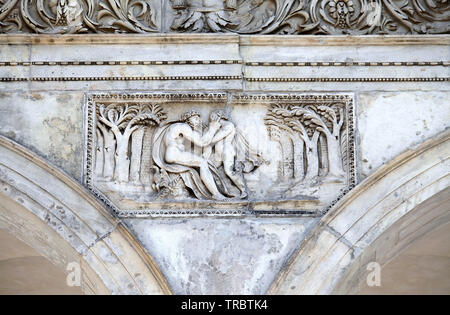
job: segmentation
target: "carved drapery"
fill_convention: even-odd
[[[328,34],[332,35],[347,34],[355,35],[376,34],[441,34],[450,32],[450,3],[445,0],[303,0],[120,0],[0,0],[0,33],[36,33],[59,34],[88,33],[156,33],[185,32],[255,34]]]

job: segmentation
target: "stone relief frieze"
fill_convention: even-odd
[[[244,94],[210,93],[138,93],[134,94],[89,94],[85,105],[86,121],[85,183],[90,190],[109,205],[120,216],[197,215],[240,215],[253,214],[276,215],[321,215],[355,184],[353,117],[353,97],[349,94]]]
[[[0,33],[9,33],[22,32],[58,34],[87,33],[155,33],[186,32],[256,34],[329,34],[333,35],[346,34],[356,35],[373,34],[426,34],[449,33],[450,3],[446,0],[275,0],[97,0],[0,0]]]
[[[105,0],[7,0],[0,2],[0,33],[19,32],[31,32],[45,34],[103,33],[136,33],[159,32],[156,19],[156,11],[160,9],[154,6],[160,1]]]

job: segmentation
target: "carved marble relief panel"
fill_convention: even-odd
[[[28,32],[57,34],[62,33],[155,33],[184,32],[205,32],[209,33],[226,32],[242,34],[350,34],[354,35],[375,34],[432,34],[449,32],[449,2],[445,0],[409,0],[403,1],[389,0],[168,0],[11,0],[0,0],[0,33]]]
[[[102,199],[120,216],[199,215],[244,215],[249,214],[272,215],[320,215],[355,185],[353,118],[353,96],[349,94],[280,94],[204,93],[129,93],[123,94],[87,94],[85,108],[86,128],[85,183],[92,192]]]

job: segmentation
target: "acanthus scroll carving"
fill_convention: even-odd
[[[155,1],[110,0],[7,0],[0,2],[0,32],[30,32],[50,34],[98,33],[135,33],[156,32],[160,31],[156,25],[156,9],[154,5]]]
[[[312,34],[331,35],[348,34],[353,35],[376,34],[428,34],[449,33],[450,3],[446,0],[265,0],[84,0],[0,0],[0,33],[26,32],[55,34],[90,33],[157,33],[186,32],[254,34]]]

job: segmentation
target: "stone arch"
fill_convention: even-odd
[[[292,256],[285,269],[281,271],[269,290],[268,294],[308,294],[355,293],[361,281],[365,281],[367,273],[366,267],[369,262],[376,261],[382,265],[398,255],[401,251],[419,237],[438,227],[450,222],[450,130],[441,134],[400,155],[378,170],[361,183],[336,204],[322,220],[308,238]]]
[[[120,220],[115,218],[86,190],[78,183],[62,172],[28,150],[8,139],[0,136],[0,227],[6,230],[35,249],[59,268],[65,271],[69,263],[74,262],[78,263],[81,269],[81,288],[84,293],[99,294],[170,294],[171,290],[155,261],[145,251]]]

